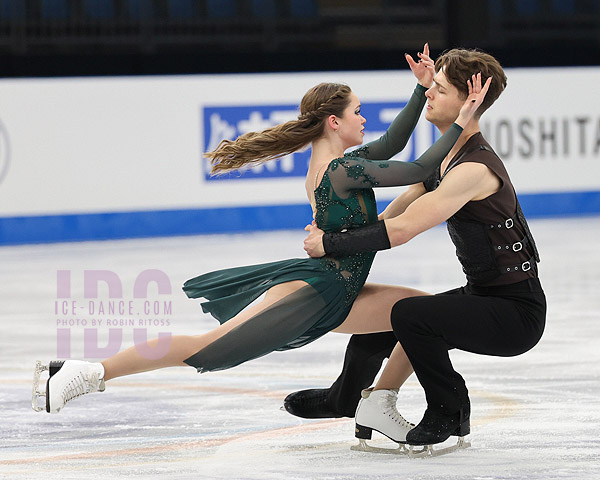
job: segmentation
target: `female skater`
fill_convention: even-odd
[[[183,287],[188,297],[208,299],[201,307],[221,322],[220,326],[209,332],[192,336],[173,336],[166,354],[160,358],[147,358],[134,346],[99,363],[71,360],[50,363],[50,376],[46,385],[46,411],[57,414],[69,400],[87,393],[104,390],[104,382],[121,376],[173,366],[191,366],[202,372],[226,369],[274,351],[300,347],[331,331],[347,333],[365,333],[391,330],[389,314],[394,303],[404,297],[425,294],[415,290],[399,287],[371,286],[364,289],[363,299],[352,308],[369,272],[375,253],[362,253],[343,258],[294,259],[213,272],[188,280]],[[209,154],[215,174],[262,162],[292,153],[311,143],[312,151],[306,182],[307,195],[312,206],[316,224],[325,231],[337,231],[376,222],[378,218],[373,187],[405,185],[423,181],[433,173],[454,144],[484,98],[488,85],[481,87],[480,75],[469,82],[469,95],[453,127],[414,163],[386,161],[404,148],[416,124],[425,101],[425,91],[432,83],[434,65],[426,45],[418,63],[407,55],[407,60],[419,82],[409,102],[381,138],[345,155],[344,150],[362,143],[365,120],[360,113],[360,102],[348,86],[330,83],[320,84],[310,89],[302,100],[298,119],[258,132],[246,133],[234,141],[225,140]],[[411,367],[405,359],[387,369],[386,378],[397,387],[404,381]],[[158,339],[147,341],[144,351],[157,345]],[[244,308],[264,293],[264,299],[255,305]]]

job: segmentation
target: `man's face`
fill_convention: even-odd
[[[456,87],[451,84],[446,77],[443,68],[434,77],[434,84],[425,94],[428,99],[425,118],[432,123],[439,129],[448,129],[456,119],[465,100]]]

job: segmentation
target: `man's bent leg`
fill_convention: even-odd
[[[461,435],[468,433],[468,417],[470,408],[467,388],[462,377],[454,370],[447,350],[454,348],[480,354],[500,356],[511,356],[523,353],[535,345],[543,332],[545,313],[545,301],[542,294],[526,293],[527,302],[508,300],[502,297],[471,294],[462,289],[451,292],[431,297],[412,298],[399,301],[392,311],[392,324],[395,333],[403,347],[425,392],[428,408],[422,423],[438,424],[431,429],[443,430],[447,437],[425,443],[436,443],[454,434]],[[515,285],[512,298],[523,295]],[[406,438],[416,436],[418,428]],[[420,444],[413,437],[413,444]]]
[[[350,340],[346,351],[342,373],[329,389],[315,389],[298,391],[288,395],[284,401],[284,406],[289,413],[305,418],[334,418],[343,416],[353,418],[363,389],[370,386],[378,373],[385,358],[388,358],[397,342],[393,332],[353,335]]]

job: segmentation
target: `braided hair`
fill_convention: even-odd
[[[335,83],[321,83],[311,88],[304,96],[300,105],[300,114],[296,120],[292,120],[259,132],[249,132],[242,135],[235,140],[222,140],[214,150],[203,155],[211,160],[212,168],[211,173],[217,175],[246,166],[252,166],[293,153],[305,147],[322,135],[327,118],[331,115],[342,117],[345,109],[350,103],[351,90],[347,85]]]

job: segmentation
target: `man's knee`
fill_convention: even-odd
[[[406,298],[399,301],[393,306],[391,316],[391,323],[395,336],[400,340],[404,333],[413,329],[417,322],[418,322],[420,310],[419,305],[421,302],[419,297],[409,297],[411,298]]]

